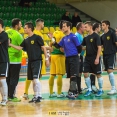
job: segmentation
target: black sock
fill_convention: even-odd
[[[91,74],[90,77],[91,82],[91,86],[94,85],[95,87],[95,75]]]
[[[79,92],[81,92],[81,77],[77,77],[77,87]]]

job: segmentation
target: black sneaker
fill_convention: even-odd
[[[41,102],[40,101],[40,97],[37,97],[35,101],[35,103]]]
[[[35,102],[37,99],[36,97],[33,97],[32,100],[29,101],[29,103]]]

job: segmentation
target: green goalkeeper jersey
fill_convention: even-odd
[[[10,64],[20,64],[21,63],[22,55],[22,50],[20,50],[20,51],[15,49],[11,47],[9,47],[8,52],[9,54]],[[10,29],[6,31],[10,40],[13,45],[20,46],[21,42],[22,44],[23,39],[22,35],[16,30],[12,29]]]

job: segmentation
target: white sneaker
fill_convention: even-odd
[[[5,106],[6,106],[6,105],[8,101],[9,100],[3,100],[0,104],[0,105]]]
[[[50,94],[49,98],[57,97],[58,96],[54,93],[52,94]]]
[[[23,97],[26,101],[27,100],[29,99],[28,94],[24,93]]]
[[[106,94],[111,95],[117,94],[117,91],[115,90],[111,90]]]
[[[57,94],[57,98],[61,98],[65,97],[65,96],[62,92],[61,94]]]

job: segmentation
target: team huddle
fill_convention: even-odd
[[[43,40],[43,36],[41,32],[44,26],[44,20],[40,18],[36,20],[36,27],[30,22],[25,23],[24,28],[24,33],[28,35],[27,39],[23,39],[22,35],[18,31],[21,27],[21,20],[15,17],[12,21],[12,28],[5,32],[3,28],[4,24],[2,19],[0,19],[0,90],[2,97],[1,105],[6,105],[7,101],[17,102],[22,101],[15,96],[16,87],[18,83],[21,64],[22,54],[22,50],[27,52],[28,58],[28,63],[27,78],[25,84],[24,98],[28,99],[28,91],[31,81],[33,82],[33,86],[34,96],[28,103],[35,102],[40,102],[41,99],[43,99],[41,92],[41,84],[39,79],[42,75],[46,74],[46,67],[50,67],[49,88],[50,98],[55,97],[60,98],[64,98],[66,97],[70,99],[74,99],[78,97],[82,93],[81,82],[81,76],[83,72],[85,81],[87,88],[86,92],[84,95],[85,97],[89,96],[93,93],[95,93],[95,96],[100,97],[103,93],[103,79],[101,75],[102,71],[102,58],[103,56],[103,61],[105,69],[104,69],[108,74],[111,86],[111,90],[106,94],[112,95],[117,93],[115,85],[115,80],[113,72],[115,66],[116,56],[116,52],[117,38],[114,32],[110,28],[110,22],[107,20],[102,20],[101,24],[97,23],[92,24],[92,22],[88,21],[84,23],[80,22],[76,25],[77,32],[74,35],[71,31],[72,27],[72,23],[68,21],[63,21],[65,20],[60,21],[59,26],[60,30],[55,31],[53,34],[48,34],[49,38],[51,38],[51,41],[49,45]],[[68,89],[68,94],[65,96],[62,92],[62,78],[65,73],[67,74],[66,78],[70,78],[70,85]],[[53,92],[54,80],[55,76],[57,76],[57,93]],[[99,89],[96,88],[95,83],[95,77],[97,77]],[[83,38],[84,30],[89,34]],[[100,36],[99,33],[102,28],[104,33]],[[51,52],[50,53],[50,57],[48,56],[47,51]]]

